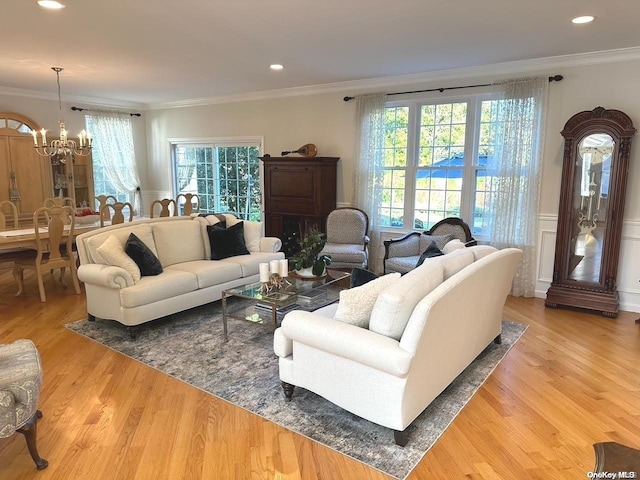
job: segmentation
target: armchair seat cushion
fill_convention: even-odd
[[[332,265],[339,263],[359,264],[365,266],[367,262],[367,255],[362,244],[340,244],[326,243],[321,253],[322,254],[329,255],[332,261]]]
[[[32,341],[25,339],[21,339],[7,345],[0,345],[0,438],[8,437],[12,435],[28,421],[36,411],[42,379],[42,371],[39,354]]]

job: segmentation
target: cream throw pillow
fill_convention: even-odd
[[[99,254],[109,265],[121,267],[131,274],[131,275],[135,284],[141,279],[141,273],[139,268],[135,262],[125,253],[124,244],[116,236],[111,235],[96,249]]]
[[[241,222],[245,223],[243,224],[245,244],[249,252],[260,252],[260,239],[262,238],[263,224],[262,222],[248,221],[235,218],[227,218],[227,228]]]
[[[382,291],[400,278],[401,274],[397,272],[385,275],[360,286],[340,291],[340,299],[334,319],[360,327],[364,328],[368,328],[371,314],[375,303],[379,295]]]

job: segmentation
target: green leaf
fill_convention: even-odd
[[[318,259],[314,262],[312,270],[313,275],[317,276],[321,276],[324,272],[325,268],[325,264],[324,260],[320,259]]]

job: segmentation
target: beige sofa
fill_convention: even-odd
[[[521,250],[510,248],[499,251],[489,246],[472,246],[429,260],[384,288],[374,301],[367,329],[333,318],[339,307],[335,304],[313,312],[295,311],[288,313],[274,335],[274,349],[279,358],[279,373],[287,399],[291,399],[296,385],[312,391],[353,414],[394,430],[397,444],[404,446],[407,441],[407,427],[492,341],[500,342],[503,306],[522,256]]]
[[[204,217],[168,217],[143,220],[106,227],[82,234],[77,237],[77,247],[81,265],[78,269],[78,277],[85,285],[89,319],[101,318],[115,320],[127,326],[135,326],[168,315],[221,299],[222,290],[259,280],[259,263],[285,258],[280,251],[281,241],[276,238],[262,236],[262,224],[258,222],[244,222],[245,242],[250,254],[231,257],[220,260],[210,260],[211,250],[206,226],[218,222],[217,216]],[[163,272],[156,276],[143,276],[136,282],[133,275],[125,268],[111,264],[102,257],[100,247],[111,237],[117,239],[123,247],[130,233],[135,233],[161,261]],[[226,215],[227,226],[240,221],[231,215]]]

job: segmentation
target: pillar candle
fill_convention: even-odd
[[[260,282],[265,283],[269,281],[270,276],[269,263],[259,263],[259,268]]]
[[[288,277],[288,260],[286,259],[282,259],[280,260],[279,261],[279,267],[280,265],[279,273],[281,277]]]
[[[274,260],[270,261],[270,273],[273,274],[278,274],[279,272],[279,261],[277,260]]]

